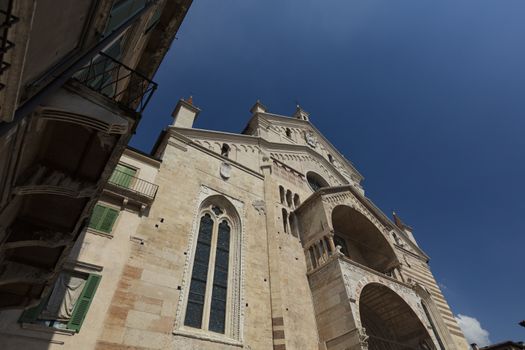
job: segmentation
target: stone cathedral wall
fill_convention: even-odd
[[[420,258],[408,254],[404,254],[404,269],[403,269],[405,276],[425,287],[428,290],[440,313],[458,349],[467,349],[468,345],[463,335],[437,282],[428,265],[428,263]]]
[[[239,213],[244,226],[243,265],[244,270],[242,308],[245,348],[258,349],[271,348],[272,336],[267,262],[268,258],[264,216],[251,204],[263,199],[263,180],[238,168],[231,169],[231,177],[226,181],[222,179],[219,171],[222,161],[217,157],[208,155],[190,146],[178,148],[167,146],[156,182],[159,186],[159,191],[147,218],[143,219],[136,234],[144,240],[144,245],[134,247],[112,299],[112,305],[104,322],[109,331],[104,333],[98,343],[98,349],[125,349],[127,345],[148,349],[234,349],[239,347],[211,340],[205,340],[173,334],[181,306],[179,302],[181,290],[188,287],[185,271],[190,255],[189,244],[199,204],[199,194],[204,186],[244,203],[244,213]]]

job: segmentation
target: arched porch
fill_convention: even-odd
[[[375,283],[370,283],[363,288],[359,297],[359,313],[361,325],[365,330],[368,340],[368,350],[408,350],[412,349],[423,350],[436,349],[433,341],[426,328],[419,318],[409,305],[396,293],[389,288],[381,284]]]

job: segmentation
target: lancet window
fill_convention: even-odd
[[[235,251],[238,246],[238,219],[230,217],[233,211],[220,205],[210,204],[201,210],[196,235],[196,240],[191,277],[184,316],[184,326],[227,335],[231,335],[235,326],[235,318],[232,313],[237,301],[231,299],[235,292],[236,284],[232,277],[234,271],[239,269],[239,263],[235,258]]]

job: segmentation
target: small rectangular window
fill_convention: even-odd
[[[73,330],[79,332],[99,284],[101,276],[93,274],[83,274],[72,272],[62,272],[56,281],[50,294],[42,299],[39,305],[24,311],[19,320],[20,323],[27,323],[38,324],[52,328]]]
[[[108,234],[112,232],[113,226],[118,216],[119,212],[118,210],[98,204],[94,207],[90,221],[88,226],[91,228]]]

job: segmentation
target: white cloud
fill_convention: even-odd
[[[485,346],[490,344],[489,336],[489,332],[481,327],[480,322],[475,318],[460,314],[455,317],[469,344],[474,343],[478,344],[480,346]]]

